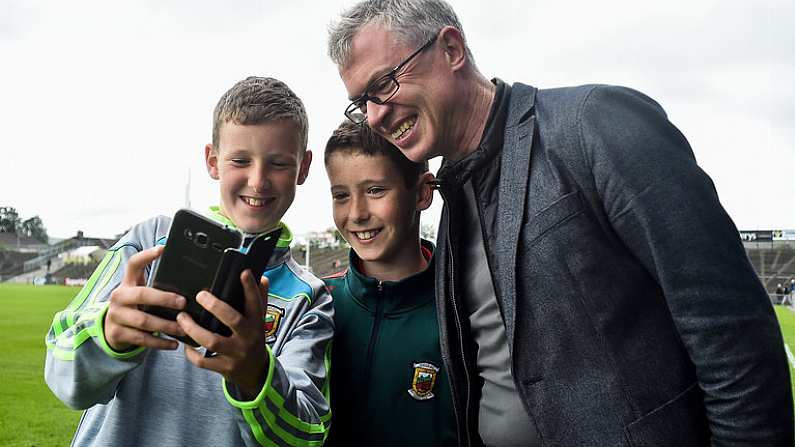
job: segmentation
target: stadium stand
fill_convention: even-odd
[[[78,280],[83,280],[88,279],[98,265],[100,263],[96,262],[95,263],[81,264],[67,264],[50,275],[55,284],[65,284],[67,279]]]
[[[313,273],[319,277],[325,276],[345,270],[348,265],[348,249],[347,244],[339,247],[310,248],[310,268]],[[302,247],[294,247],[292,250],[295,258],[298,263],[304,265],[306,257],[306,250]]]
[[[38,253],[32,252],[20,252],[8,250],[0,251],[0,281],[6,278],[9,278],[23,273],[23,266],[25,262],[36,257]]]
[[[743,242],[749,258],[762,283],[770,295],[772,300],[776,303],[780,302],[782,297],[775,293],[778,284],[789,284],[791,279],[795,278],[795,241],[782,241]]]

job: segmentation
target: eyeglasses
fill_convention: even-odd
[[[402,62],[396,66],[389,72],[370,83],[364,93],[356,98],[349,104],[344,113],[347,118],[356,124],[363,124],[367,119],[367,102],[372,102],[379,105],[384,104],[394,97],[399,89],[400,85],[397,79],[398,73],[402,69],[413,59],[423,51],[431,46],[438,37],[438,33],[416,50]]]

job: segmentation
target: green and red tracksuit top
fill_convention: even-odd
[[[443,368],[434,300],[433,244],[423,240],[421,249],[430,263],[425,270],[399,281],[379,281],[363,274],[360,260],[352,249],[349,254],[350,262],[348,270],[324,279],[332,295],[335,314],[335,331],[331,356],[331,384],[333,429],[329,433],[328,445],[337,446],[365,445],[392,446],[457,446],[455,420],[447,375]]]

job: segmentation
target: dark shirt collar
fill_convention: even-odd
[[[424,270],[413,275],[398,281],[381,281],[365,275],[360,268],[361,260],[351,248],[349,255],[349,265],[345,280],[353,298],[361,305],[371,311],[375,311],[377,301],[381,300],[382,307],[385,313],[395,313],[409,310],[432,301],[434,294],[434,269],[433,244],[425,240],[421,240],[423,252],[429,262]]]
[[[445,159],[437,175],[444,187],[459,188],[469,179],[471,173],[490,161],[499,153],[502,147],[510,97],[511,87],[498,78],[493,78],[492,82],[496,86],[494,100],[492,104],[482,138],[476,150],[462,159],[455,162]]]

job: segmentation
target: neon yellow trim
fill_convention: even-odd
[[[325,441],[323,439],[312,441],[298,438],[287,432],[276,423],[276,417],[269,411],[265,405],[261,405],[260,411],[270,427],[272,432],[279,436],[283,440],[292,446],[321,447]],[[281,409],[279,413],[281,416]]]
[[[107,285],[116,272],[118,268],[121,263],[121,253],[115,250],[112,261],[109,262],[110,265],[108,269],[106,269],[105,273],[99,286],[92,293],[92,300],[96,299],[96,294],[100,291],[104,289]]]
[[[292,242],[293,236],[291,231],[289,228],[284,222],[280,221],[276,226],[282,230],[276,246],[279,248],[288,248]],[[235,229],[239,229],[235,223],[231,221],[228,217],[222,214],[219,206],[209,206],[211,217],[220,222]],[[263,231],[264,233],[271,230]]]
[[[94,286],[108,262],[109,262],[115,252],[108,251],[105,255],[100,263],[94,271],[85,285],[67,307],[66,310],[75,310],[80,307],[91,292]]]
[[[128,351],[120,352],[113,349],[107,342],[104,332],[104,322],[105,316],[109,307],[109,303],[105,303],[101,309],[97,314],[94,321],[94,325],[88,328],[91,334],[95,339],[96,342],[106,354],[113,358],[121,360],[129,359],[138,355],[146,349],[140,346]]]
[[[228,385],[224,377],[222,380],[222,387],[228,402],[235,407],[241,409],[253,409],[258,408],[265,396],[266,390],[270,388],[273,377],[275,358],[269,346],[266,344],[266,350],[268,357],[268,369],[263,387],[259,394],[251,401],[245,402],[236,400],[228,391]]]
[[[327,412],[319,418],[321,422],[316,424],[303,421],[287,411],[284,407],[285,403],[284,398],[272,389],[268,389],[266,392],[266,397],[274,403],[279,409],[279,416],[290,425],[298,430],[308,433],[323,433],[327,430],[324,424],[327,421],[331,418],[331,411]]]
[[[255,438],[260,445],[268,447],[277,445],[266,437],[252,410],[248,409],[241,409],[244,418],[251,428]]]
[[[51,330],[56,337],[64,331],[66,329],[60,324],[62,314],[68,311],[64,310],[55,314],[54,318],[53,316],[53,321],[51,325]]]
[[[291,445],[322,446],[323,441],[309,441],[300,439],[285,431],[276,424],[276,417],[263,402],[266,396],[273,402],[280,402],[278,416],[294,428],[307,433],[322,433],[326,434],[327,430],[323,424],[312,424],[301,421],[284,409],[284,400],[271,388],[274,370],[275,358],[270,348],[266,344],[266,350],[268,354],[269,364],[264,386],[258,395],[252,401],[244,402],[236,400],[228,391],[228,384],[225,379],[222,379],[224,394],[230,404],[242,411],[245,417],[247,411],[258,409],[274,433]],[[257,436],[257,430],[262,430],[256,418],[246,419],[259,443],[264,443]],[[330,411],[320,419],[324,422],[330,418]],[[279,398],[274,400],[273,396]]]

